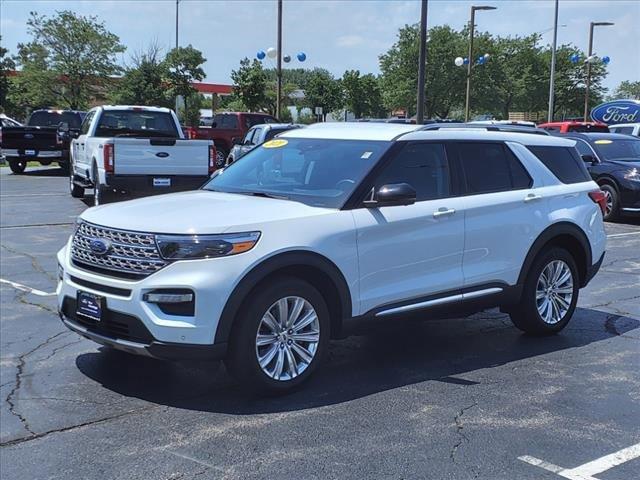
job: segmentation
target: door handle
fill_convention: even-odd
[[[452,215],[455,213],[455,209],[449,209],[445,207],[441,207],[436,211],[433,212],[433,218],[437,218],[445,216]]]
[[[524,198],[524,202],[529,202],[542,199],[542,195],[530,193]]]

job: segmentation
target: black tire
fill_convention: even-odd
[[[228,153],[224,148],[220,148],[216,147],[216,168],[224,168]]]
[[[330,335],[330,323],[329,312],[323,297],[312,285],[300,279],[292,277],[278,277],[259,285],[236,318],[230,337],[229,349],[225,363],[229,371],[240,383],[243,388],[253,393],[273,395],[286,393],[297,387],[310,377],[321,362],[327,347]],[[264,316],[279,300],[296,296],[304,300],[314,309],[318,320],[319,339],[312,359],[299,374],[295,366],[296,377],[277,380],[267,374],[259,364],[258,357],[257,337]],[[278,347],[286,354],[285,348],[291,352],[296,346],[286,347],[284,341],[276,339],[273,346],[279,356]],[[290,335],[294,330],[288,330]],[[296,357],[299,362],[302,357]],[[287,343],[291,345],[290,338]]]
[[[579,292],[579,275],[575,260],[567,250],[557,247],[553,247],[548,250],[541,252],[534,261],[527,275],[524,285],[521,298],[518,304],[510,309],[509,314],[512,321],[517,328],[529,334],[543,336],[558,333],[568,324],[575,310]],[[567,266],[571,274],[571,298],[569,303],[565,313],[558,311],[558,320],[553,323],[546,322],[539,313],[537,295],[539,283],[544,270],[558,260]],[[552,309],[551,316],[556,315]],[[543,297],[541,304],[545,301]]]
[[[109,189],[99,184],[99,179],[96,166],[94,166],[94,172],[92,180],[94,185],[93,204],[95,206],[103,205],[107,203],[111,200],[113,192]]]
[[[69,177],[69,181],[70,193],[73,198],[84,198],[85,194],[85,189],[74,182],[74,170],[70,164],[67,164]]]
[[[22,159],[8,159],[9,166],[11,170],[14,174],[23,174],[26,169],[27,161]]]
[[[616,188],[611,185],[607,184],[600,185],[600,187],[607,197],[607,208],[603,216],[604,221],[610,221],[614,220],[618,218],[620,213],[619,206],[619,196]]]

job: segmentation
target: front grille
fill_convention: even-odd
[[[113,276],[125,278],[140,278],[145,277],[161,269],[168,263],[161,258],[156,245],[154,235],[145,233],[126,231],[97,226],[83,221],[78,227],[72,241],[71,257],[74,264],[82,268],[102,272]],[[108,240],[111,244],[108,252],[102,255],[96,254],[90,247],[91,241],[95,239]]]

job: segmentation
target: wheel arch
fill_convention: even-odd
[[[604,184],[612,186],[619,194],[619,188],[618,184],[616,180],[613,176],[609,175],[602,175],[595,180],[598,185],[600,186]]]
[[[526,277],[535,259],[539,253],[550,247],[555,246],[564,248],[572,255],[576,262],[580,278],[580,287],[582,288],[588,280],[588,274],[589,270],[592,265],[592,255],[591,246],[587,237],[580,227],[575,224],[568,222],[559,222],[549,226],[539,235],[530,248],[525,259],[518,278],[518,286],[524,285]]]
[[[344,319],[352,316],[352,300],[348,285],[343,275],[337,266],[329,259],[317,253],[306,251],[290,251],[278,254],[265,260],[254,267],[242,278],[229,297],[222,312],[215,335],[214,343],[227,343],[236,318],[242,307],[246,298],[263,283],[276,276],[293,276],[307,281],[321,293],[327,303],[331,318],[331,330],[332,336],[339,335]]]

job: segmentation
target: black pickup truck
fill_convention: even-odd
[[[13,173],[20,174],[24,172],[29,161],[36,161],[43,165],[49,165],[55,161],[64,169],[68,169],[70,143],[68,135],[58,135],[58,127],[60,123],[67,123],[71,130],[79,130],[86,112],[67,110],[35,110],[30,116],[25,126],[2,127],[0,148]]]

